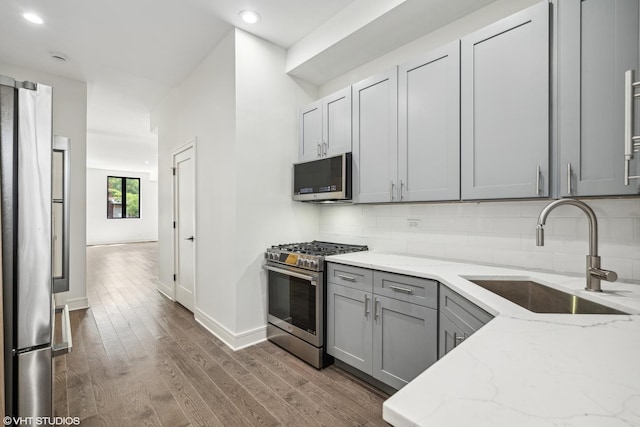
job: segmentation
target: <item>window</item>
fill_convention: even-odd
[[[107,197],[107,218],[140,218],[140,178],[132,178],[108,176],[107,179],[108,188]]]

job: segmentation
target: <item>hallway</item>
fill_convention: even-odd
[[[82,426],[137,426],[142,425],[165,426],[244,426],[307,426],[386,425],[382,419],[382,403],[387,396],[334,367],[318,371],[267,341],[235,353],[196,322],[190,312],[161,295],[155,288],[157,277],[157,245],[153,243],[87,247],[87,286],[90,308],[71,312],[73,352],[56,360],[55,415],[80,417]]]

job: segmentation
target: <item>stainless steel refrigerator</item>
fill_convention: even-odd
[[[54,321],[56,310],[53,301],[53,282],[52,165],[53,158],[52,133],[52,88],[45,85],[16,81],[11,78],[0,76],[0,157],[2,280],[5,395],[5,415],[17,417],[51,417],[53,413],[53,356],[69,352],[66,344],[53,342]],[[62,315],[65,340],[70,341],[68,309]]]

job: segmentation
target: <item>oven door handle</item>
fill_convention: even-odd
[[[276,267],[266,265],[263,267],[267,270],[298,278],[305,280],[310,281],[313,286],[316,286],[318,278],[315,276],[307,275]]]

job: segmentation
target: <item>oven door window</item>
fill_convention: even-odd
[[[310,281],[294,277],[281,273],[269,271],[269,314],[304,331],[316,335],[316,287]]]

